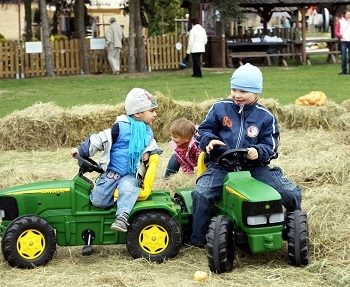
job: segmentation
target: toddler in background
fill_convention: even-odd
[[[196,128],[195,124],[191,121],[185,118],[178,118],[172,122],[170,127],[171,143],[175,145],[174,153],[169,160],[165,173],[164,177],[167,178],[171,175],[175,174],[179,171],[180,167],[184,173],[189,174],[194,173],[194,168],[197,164],[197,160],[199,155],[201,151],[198,146],[196,142],[194,137],[196,133]]]

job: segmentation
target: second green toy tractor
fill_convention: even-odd
[[[248,246],[251,253],[270,252],[282,250],[284,240],[287,240],[289,263],[295,266],[307,265],[309,260],[307,217],[304,211],[296,210],[288,214],[283,208],[280,194],[270,186],[253,178],[248,171],[241,171],[242,164],[246,159],[247,149],[233,149],[224,152],[219,158],[217,163],[230,171],[224,179],[222,199],[215,204],[216,216],[212,218],[207,235],[208,264],[211,271],[218,273],[226,272],[232,269],[235,256],[236,246],[243,245]],[[200,172],[204,171],[204,154],[201,153],[198,165]]]

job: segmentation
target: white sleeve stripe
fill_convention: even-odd
[[[257,108],[264,111],[269,114],[272,118],[273,120],[273,125],[272,123],[273,127],[273,133],[277,132],[276,131],[275,118],[275,117],[270,111],[263,107],[257,105],[256,108]]]

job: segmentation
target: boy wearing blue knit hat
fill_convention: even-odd
[[[206,235],[211,218],[214,216],[213,203],[222,196],[223,181],[228,171],[217,164],[217,159],[224,151],[235,148],[247,148],[247,165],[243,166],[243,170],[249,170],[252,177],[273,187],[280,193],[284,207],[290,212],[300,208],[301,189],[288,179],[284,177],[280,168],[276,167],[272,168],[268,166],[271,160],[277,158],[277,152],[279,137],[279,132],[277,120],[271,112],[257,102],[263,87],[263,77],[259,68],[248,63],[238,68],[233,74],[231,80],[231,93],[228,99],[221,100],[213,104],[204,120],[198,128],[199,135],[198,139],[200,148],[207,153],[206,158],[207,169],[198,179],[192,195],[193,203],[193,218],[191,244],[197,246],[202,246],[206,244]]]
[[[150,127],[156,117],[157,102],[153,95],[141,88],[134,88],[127,95],[125,101],[125,108],[126,114],[117,117],[116,121],[111,128],[102,131],[91,135],[76,148],[72,148],[71,155],[74,157],[78,152],[81,157],[86,158],[93,156],[96,152],[101,152],[99,160],[101,168],[105,171],[96,182],[95,186],[90,195],[90,200],[93,205],[100,208],[106,208],[114,205],[114,192],[117,187],[118,189],[117,209],[115,222],[112,224],[111,229],[117,231],[126,232],[128,227],[128,217],[138,197],[140,189],[140,182],[144,174],[144,162],[148,160],[150,153],[160,153],[159,148],[153,136],[152,130]]]

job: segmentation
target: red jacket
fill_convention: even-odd
[[[194,168],[197,164],[198,157],[201,151],[197,145],[197,144],[193,138],[188,144],[180,145],[182,146],[177,146],[175,149],[176,158],[183,172],[188,174],[194,172]]]
[[[335,27],[335,35],[339,40],[342,36],[340,32],[340,23],[341,22],[337,21]]]

